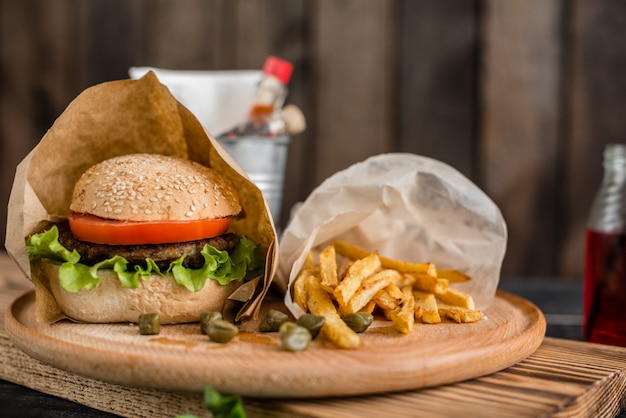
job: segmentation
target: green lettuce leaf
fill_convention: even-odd
[[[54,225],[51,229],[39,234],[31,235],[27,240],[26,248],[30,259],[33,260],[40,258],[49,258],[61,261],[66,261],[72,263],[77,263],[81,257],[76,250],[71,252],[61,245],[58,240],[59,236],[58,228]]]
[[[146,259],[146,267],[138,266],[129,267],[126,259],[120,256],[115,256],[91,266],[80,263],[80,256],[75,250],[71,252],[60,244],[58,240],[59,235],[57,226],[38,234],[31,235],[27,240],[27,251],[31,260],[42,258],[48,258],[61,263],[59,271],[61,285],[66,291],[74,292],[97,287],[100,282],[98,275],[98,270],[111,270],[115,272],[122,286],[129,288],[137,288],[140,280],[148,280],[153,273],[162,276],[171,276],[178,283],[184,286],[191,291],[197,291],[203,288],[208,279],[215,280],[223,286],[235,280],[249,279],[261,273],[264,262],[263,255],[258,247],[252,241],[245,237],[241,237],[238,245],[231,252],[218,250],[211,246],[205,245],[201,252],[204,259],[204,265],[197,269],[183,267],[184,256],[172,262],[166,271],[161,271],[153,259]]]

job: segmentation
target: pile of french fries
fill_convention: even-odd
[[[303,310],[327,318],[321,332],[339,348],[357,348],[361,344],[359,335],[347,326],[341,318],[348,314],[357,312],[380,313],[393,323],[394,328],[404,334],[411,333],[416,321],[431,324],[441,323],[444,317],[458,323],[476,322],[482,318],[482,311],[476,310],[471,295],[451,287],[450,283],[471,280],[468,276],[458,270],[438,269],[433,263],[413,263],[387,258],[342,241],[334,241],[320,252],[317,264],[311,251],[307,256],[306,260],[294,283],[294,300]]]

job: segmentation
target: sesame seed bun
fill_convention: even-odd
[[[70,210],[74,212],[89,214],[107,219],[134,221],[188,220],[212,219],[238,215],[241,211],[239,199],[232,185],[214,170],[192,161],[176,157],[143,153],[122,155],[101,162],[86,170],[76,184],[73,192]]]

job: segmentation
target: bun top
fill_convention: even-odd
[[[192,161],[180,158],[155,154],[127,154],[103,161],[86,170],[76,184],[73,192],[70,210],[74,212],[89,214],[108,219],[138,221],[211,219],[237,215],[241,210],[238,197],[232,185],[214,170]]]

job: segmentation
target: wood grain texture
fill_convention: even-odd
[[[485,3],[484,42],[482,73],[482,90],[481,145],[479,157],[482,183],[502,211],[508,225],[511,238],[506,257],[507,262],[502,274],[528,274],[537,264],[550,271],[555,271],[556,253],[554,246],[532,245],[538,240],[555,243],[558,195],[557,191],[560,102],[560,67],[561,63],[560,24],[561,10],[558,2],[529,2],[522,0],[505,2],[491,1]]]
[[[410,335],[400,335],[389,321],[378,321],[361,335],[362,346],[354,350],[339,350],[323,337],[313,341],[307,349],[296,354],[282,350],[278,333],[259,333],[257,324],[246,323],[237,337],[227,344],[213,343],[201,334],[197,323],[163,326],[158,336],[140,336],[136,326],[125,324],[78,324],[67,321],[46,325],[37,323],[35,319],[35,298],[32,292],[17,300],[5,314],[4,325],[14,344],[33,357],[58,368],[112,383],[165,390],[200,392],[207,383],[222,392],[262,398],[300,398],[357,395],[413,389],[457,382],[499,371],[516,363],[533,353],[542,341],[545,331],[545,320],[539,311],[524,300],[502,293],[486,311],[484,320],[470,324],[459,324],[449,321],[435,325],[418,323]],[[281,310],[285,309],[277,299]]]
[[[502,209],[509,224],[510,240],[503,271],[508,275],[567,275],[575,279],[582,276],[583,233],[586,217],[601,175],[601,150],[608,141],[624,142],[624,44],[626,3],[611,1],[491,1],[441,2],[430,0],[377,1],[373,0],[316,1],[308,0],[181,0],[176,2],[145,0],[90,2],[74,0],[0,0],[0,218],[6,219],[6,205],[16,164],[27,154],[75,96],[95,83],[127,77],[128,67],[140,65],[186,70],[258,69],[269,54],[280,55],[296,64],[288,101],[303,108],[309,126],[290,146],[282,214],[284,227],[290,208],[332,173],[381,152],[415,152],[446,161],[474,180]],[[0,223],[0,236],[4,236],[5,226]]]
[[[310,158],[316,147],[315,141],[314,100],[316,86],[312,66],[314,59],[312,55],[310,35],[310,25],[312,6],[310,2],[303,0],[284,1],[276,0],[260,2],[253,0],[238,0],[237,5],[237,22],[232,26],[236,39],[236,68],[260,68],[268,54],[276,55],[292,62],[294,66],[294,75],[288,87],[288,102],[296,103],[306,117],[307,129],[304,133],[296,136],[289,147],[281,213],[281,226],[285,225],[289,218],[289,212],[294,203],[304,200],[314,185],[314,173]]]
[[[540,417],[544,416],[567,417],[613,417],[626,402],[626,349],[551,338],[546,338],[534,354],[515,365],[497,373],[460,383],[422,390],[368,396],[306,400],[259,400],[245,397],[244,404],[248,416],[353,418],[366,416],[429,417],[456,417],[466,415],[469,410],[475,417]],[[184,412],[205,416],[200,393],[162,391],[107,383],[58,369],[34,359],[13,345],[0,322],[0,378],[46,393],[126,417],[171,417]],[[4,311],[13,300],[31,287],[5,255],[0,260],[0,310]]]
[[[476,87],[480,29],[477,17],[478,6],[476,1],[453,2],[407,0],[400,3],[397,22],[399,29],[396,46],[398,78],[393,85],[397,101],[393,111],[396,131],[395,146],[402,151],[415,153],[438,159],[452,165],[468,177],[476,177],[476,142],[478,91]]]
[[[567,98],[566,142],[564,146],[564,173],[563,194],[565,219],[560,240],[565,245],[559,259],[561,272],[572,275],[581,270],[584,253],[584,232],[592,202],[602,178],[602,154],[605,144],[612,142],[626,143],[626,99],[626,80],[623,76],[626,71],[626,45],[622,40],[626,34],[626,8],[623,3],[604,0],[595,2],[573,1],[568,31],[571,47],[568,57],[569,76],[566,84]]]
[[[316,145],[313,160],[315,183],[319,184],[330,175],[370,156],[390,151],[393,138],[391,125],[392,75],[392,65],[385,65],[392,62],[393,40],[393,28],[391,22],[393,3],[374,0],[350,0],[338,2],[316,2],[313,38],[316,77],[315,104],[316,126],[315,137]]]

